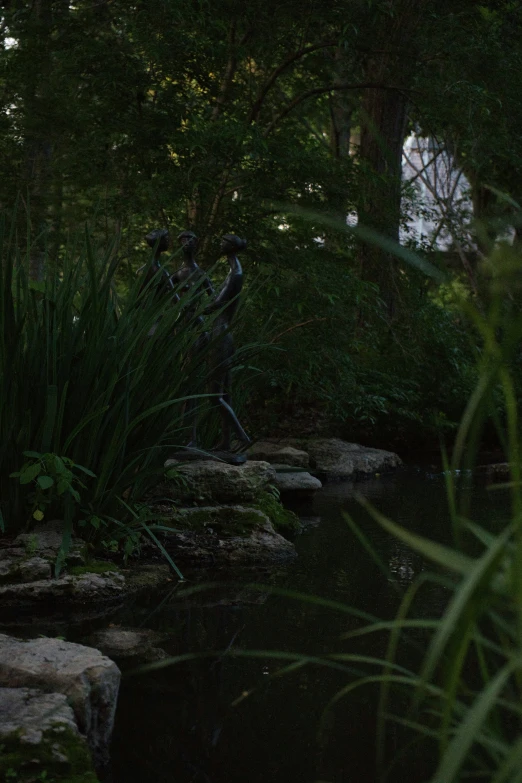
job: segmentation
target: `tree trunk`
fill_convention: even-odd
[[[381,235],[398,242],[399,238],[401,211],[401,191],[402,153],[406,126],[407,110],[406,97],[397,91],[375,89],[367,92],[363,99],[364,123],[361,130],[360,153],[362,168],[362,185],[359,212],[359,224]],[[364,242],[359,247],[359,263],[362,275],[365,279],[378,284],[382,296],[392,315],[394,307],[395,257],[372,243]]]
[[[354,107],[353,98],[343,91],[332,92],[329,100],[330,118],[329,140],[331,152],[334,159],[340,162],[350,156],[350,146]],[[329,188],[325,194],[327,199],[330,214],[344,224],[346,217],[348,200],[346,190],[338,186]],[[341,49],[336,48],[333,53],[333,71],[334,75],[333,84],[337,86],[347,82],[347,70],[345,58]],[[338,246],[340,233],[328,229],[325,235],[325,246],[334,251]]]
[[[387,7],[389,13],[381,13],[376,25],[371,53],[366,64],[365,80],[389,85],[391,89],[368,89],[363,93],[361,108],[361,137],[359,150],[361,169],[361,198],[359,206],[359,224],[394,241],[399,241],[401,205],[402,154],[407,120],[407,98],[404,91],[411,82],[416,68],[415,34],[426,0],[391,0]],[[395,256],[371,243],[360,243],[358,257],[362,277],[378,285],[390,317],[394,314],[396,299],[396,263]]]

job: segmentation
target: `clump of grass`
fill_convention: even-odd
[[[164,462],[170,451],[189,440],[182,415],[187,396],[202,402],[206,395],[207,364],[205,350],[193,350],[204,328],[196,319],[205,304],[196,286],[179,301],[175,294],[154,295],[157,279],[141,292],[141,279],[133,280],[124,296],[118,295],[116,283],[118,260],[113,249],[94,248],[88,233],[66,249],[59,265],[46,258],[44,282],[35,284],[30,277],[30,248],[22,252],[18,246],[15,225],[3,220],[0,224],[0,527],[11,535],[45,518],[64,518],[64,546],[74,527],[82,521],[84,538],[108,541],[111,547],[129,539],[123,528],[146,530],[129,509],[136,508],[152,484],[162,477]],[[29,475],[23,454],[28,452],[68,465],[83,466],[82,484],[73,492],[62,492],[59,477]],[[35,493],[40,493],[35,515]]]

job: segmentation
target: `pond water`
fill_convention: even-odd
[[[418,555],[380,531],[354,497],[359,491],[388,517],[417,532],[446,542],[452,538],[443,476],[410,470],[356,484],[329,484],[310,503],[298,509],[308,525],[296,541],[299,558],[293,563],[269,570],[217,575],[217,584],[189,597],[177,588],[163,598],[137,602],[114,619],[117,623],[156,629],[166,635],[162,647],[171,655],[221,651],[221,655],[196,659],[123,679],[114,735],[111,783],[280,783],[371,783],[375,778],[375,691],[370,687],[357,691],[325,714],[326,704],[354,676],[313,664],[276,678],[273,674],[288,663],[264,653],[252,658],[223,655],[223,651],[273,651],[319,655],[349,651],[377,657],[384,653],[385,638],[342,639],[342,634],[362,624],[361,619],[335,609],[248,586],[254,582],[338,601],[381,618],[393,617],[404,589],[426,565]],[[460,491],[469,495],[472,519],[498,527],[508,516],[508,496],[459,478]],[[363,528],[392,575],[386,578],[359,544],[342,516],[346,510]],[[441,587],[426,590],[416,610],[425,615],[440,615],[448,596]],[[411,752],[406,763],[407,780],[417,783],[427,779],[429,759]],[[405,779],[405,767],[398,766],[389,783]],[[200,582],[216,579],[216,574],[194,576]],[[392,737],[399,748],[402,738]]]

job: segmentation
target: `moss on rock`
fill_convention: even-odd
[[[162,587],[169,579],[172,573],[170,567],[165,564],[157,564],[151,565],[142,564],[134,566],[125,574],[126,578],[126,590],[127,594],[138,593],[153,590]]]
[[[266,516],[260,508],[245,506],[208,506],[177,509],[175,513],[167,523],[163,520],[163,524],[171,525],[174,531],[188,531],[196,533],[204,533],[215,534],[220,537],[225,538],[247,536],[255,529],[266,523]]]
[[[12,780],[18,783],[34,783],[44,780],[48,783],[99,783],[94,770],[91,756],[84,738],[59,722],[43,732],[42,740],[37,744],[22,742],[20,732],[14,732],[0,738],[0,780]]]
[[[120,569],[113,563],[109,561],[95,560],[88,562],[88,564],[75,566],[67,569],[67,572],[72,575],[77,576],[90,573],[101,574],[108,572],[119,572]]]
[[[301,525],[298,516],[293,512],[285,508],[273,493],[266,491],[260,494],[254,507],[264,513],[269,518],[273,525],[275,530],[287,538],[292,538],[299,532]]]

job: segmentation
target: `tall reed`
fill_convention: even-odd
[[[9,476],[24,463],[23,451],[58,455],[88,469],[94,476],[78,473],[84,485],[80,492],[81,502],[65,510],[70,518],[123,519],[129,514],[121,499],[131,508],[142,500],[151,484],[162,475],[163,464],[170,451],[190,440],[183,421],[183,406],[188,395],[201,402],[207,392],[206,350],[193,350],[203,328],[186,308],[188,304],[196,314],[206,305],[196,286],[178,302],[174,296],[154,294],[156,279],[140,294],[141,279],[134,280],[124,298],[116,294],[117,259],[111,249],[101,251],[93,246],[88,232],[68,247],[59,266],[46,259],[44,283],[34,283],[29,276],[30,247],[23,253],[17,245],[14,225],[3,220],[0,233],[0,524],[10,534],[31,523],[26,487]],[[155,325],[154,337],[148,336]]]
[[[486,301],[479,305],[461,300],[460,308],[482,339],[479,379],[463,415],[450,459],[446,459],[447,495],[454,536],[453,548],[419,536],[387,519],[361,498],[377,523],[437,567],[432,574],[422,573],[404,594],[395,621],[370,623],[347,636],[388,633],[387,655],[380,668],[346,686],[335,699],[344,698],[355,689],[372,683],[380,688],[377,740],[379,779],[386,780],[390,762],[387,740],[389,725],[398,724],[422,741],[437,760],[430,783],[451,783],[465,780],[510,783],[522,780],[522,509],[519,406],[515,378],[522,337],[522,314],[518,281],[522,260],[516,247],[502,246],[494,249],[488,263],[490,277]],[[477,524],[469,517],[468,496],[460,497],[454,478],[460,468],[474,469],[485,424],[493,420],[509,463],[510,480],[492,486],[488,489],[511,492],[511,520],[501,532]],[[412,607],[418,594],[429,581],[442,585],[450,594],[442,617],[415,617]],[[419,668],[398,674],[396,668],[407,640],[420,633],[426,650]],[[406,710],[396,706],[410,703]]]

